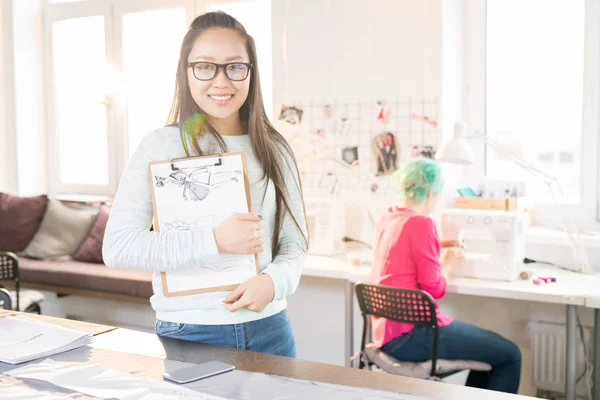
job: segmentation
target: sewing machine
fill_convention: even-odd
[[[460,209],[447,209],[441,211],[441,239],[446,240],[454,240],[464,243],[465,248],[464,257],[452,270],[451,274],[457,276],[510,281],[518,278],[525,253],[526,231],[526,218],[525,213],[490,210]]]

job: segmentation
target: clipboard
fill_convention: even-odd
[[[155,231],[186,230],[215,228],[232,214],[251,212],[251,200],[246,155],[242,152],[227,153],[150,162],[148,166],[153,209],[153,226]],[[189,269],[161,272],[161,279],[164,297],[173,297],[232,290],[243,282],[260,273],[257,255],[243,255],[221,254],[213,262]]]

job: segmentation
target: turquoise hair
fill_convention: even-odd
[[[443,189],[443,183],[440,165],[436,161],[429,158],[421,157],[417,157],[405,162],[398,171],[395,172],[392,176],[393,185],[399,199],[402,201],[409,199],[413,199],[416,203],[421,204],[426,198],[428,191],[432,191],[433,195],[438,195]]]

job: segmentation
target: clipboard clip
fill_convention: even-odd
[[[176,171],[180,170],[180,168],[176,166],[176,162],[184,160],[189,160],[189,158],[177,158],[171,160],[171,169],[172,171]],[[220,166],[223,164],[222,160],[222,156],[223,155],[220,154],[216,155],[219,159],[213,164],[211,165],[215,166]],[[212,164],[208,164],[206,165],[201,165],[204,166],[208,166]]]

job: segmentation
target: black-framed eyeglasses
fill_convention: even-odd
[[[243,63],[239,62],[223,64],[208,62],[188,62],[188,67],[192,68],[194,76],[197,80],[206,81],[213,80],[217,75],[220,68],[224,69],[226,77],[232,81],[242,81],[247,78],[252,67],[252,63]]]

